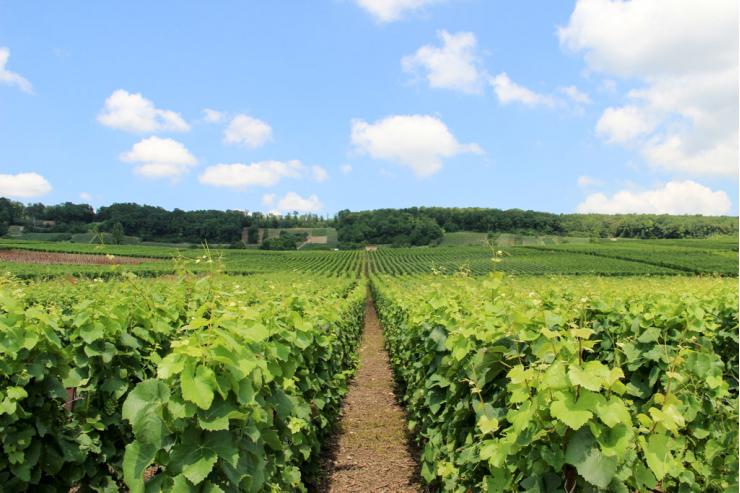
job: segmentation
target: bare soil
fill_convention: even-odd
[[[5,261],[18,263],[35,264],[67,264],[90,265],[137,264],[153,261],[156,259],[130,257],[114,256],[91,254],[83,254],[48,252],[20,250],[0,250],[0,262]]]
[[[423,491],[418,474],[417,455],[407,436],[405,415],[394,394],[394,384],[387,354],[384,348],[383,335],[374,306],[370,300],[366,304],[364,332],[360,348],[360,359],[358,371],[343,405],[340,422],[336,433],[330,441],[322,461],[323,473],[317,491],[335,493],[366,492],[406,493]]]

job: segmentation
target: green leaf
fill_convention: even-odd
[[[79,329],[80,336],[86,344],[91,344],[97,340],[104,338],[104,327],[102,323],[98,321],[94,321],[96,322],[86,324]]]
[[[195,448],[184,462],[182,469],[182,474],[192,483],[197,485],[203,481],[210,473],[218,459],[217,454],[212,450],[204,448]]]
[[[214,372],[210,368],[200,365],[194,371],[194,362],[188,362],[183,369],[181,376],[181,385],[182,395],[184,399],[194,403],[202,409],[207,409],[211,406],[214,396],[214,390],[217,384]]]
[[[183,432],[180,438],[181,440],[170,452],[169,461],[166,468],[173,474],[180,474],[188,479],[191,483],[196,485],[202,482],[210,473],[218,459],[218,453],[205,443],[207,436],[201,432],[194,428],[189,428]],[[215,438],[231,443],[231,440],[219,434],[228,432],[216,432]]]
[[[562,362],[557,361],[550,365],[545,372],[541,383],[539,387],[540,390],[546,389],[559,390],[568,388],[570,384],[566,376],[565,367]]]
[[[656,342],[659,338],[662,332],[657,327],[650,327],[644,331],[637,339],[640,342],[645,343]]]
[[[123,470],[124,480],[131,493],[143,493],[145,488],[144,473],[154,459],[157,449],[154,445],[143,443],[139,441],[134,441],[126,446],[123,461]]]
[[[495,418],[489,418],[488,416],[482,415],[478,422],[478,426],[482,433],[485,434],[493,433],[495,431],[499,428],[499,421]]]
[[[227,431],[220,431],[206,434],[203,440],[203,445],[213,451],[222,459],[233,467],[237,467],[239,459],[239,450],[235,443],[235,435]]]
[[[159,362],[157,370],[157,374],[159,378],[167,379],[174,375],[178,374],[184,369],[184,359],[182,355],[178,353],[170,353]]]
[[[669,437],[665,435],[653,433],[648,438],[646,442],[643,441],[643,450],[648,465],[654,474],[658,481],[662,480],[665,476],[672,461],[672,457],[668,445]]]
[[[163,439],[168,432],[163,418],[163,409],[170,397],[170,389],[165,383],[155,379],[141,381],[128,395],[122,407],[122,416],[131,423],[135,437],[139,441],[156,446],[158,448],[162,446]]]
[[[239,412],[234,404],[219,399],[209,409],[198,412],[198,421],[199,425],[202,429],[211,431],[226,430],[229,428],[229,420],[247,417],[244,413]]]
[[[619,424],[612,428],[607,429],[603,431],[597,440],[604,455],[612,457],[624,457],[630,447],[633,446],[633,437],[632,428],[622,424]]]
[[[595,408],[596,415],[608,426],[611,428],[620,423],[631,426],[632,422],[629,412],[623,401],[619,397],[613,396],[606,402],[597,404]]]
[[[581,476],[588,482],[602,489],[606,489],[617,471],[618,464],[616,459],[605,456],[601,453],[590,431],[586,427],[576,433],[569,441],[566,451],[565,458],[566,462],[576,467],[577,472]]]
[[[653,473],[641,461],[637,461],[633,469],[636,483],[640,486],[650,489],[654,488],[657,482],[657,481]]]
[[[597,391],[610,380],[610,369],[598,361],[589,361],[584,364],[582,368],[573,364],[568,371],[568,376],[572,384],[581,386],[592,391]]]
[[[550,410],[552,416],[560,420],[574,430],[578,430],[593,417],[592,409],[604,399],[601,396],[584,390],[576,402],[573,392],[560,392],[556,393],[556,401],[552,403]]]

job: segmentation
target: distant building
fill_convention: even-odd
[[[369,252],[372,252],[377,250],[377,246],[373,245],[369,245],[365,247],[365,250]]]

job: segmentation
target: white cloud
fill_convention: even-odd
[[[577,182],[578,186],[586,188],[587,187],[594,187],[604,185],[604,181],[599,179],[583,175],[578,177]]]
[[[290,212],[295,211],[303,213],[310,212],[319,212],[323,207],[323,205],[317,196],[313,194],[305,198],[293,192],[288,192],[285,196],[280,199],[277,204],[277,210],[281,212]]]
[[[302,178],[307,168],[298,160],[284,161],[265,161],[253,163],[248,165],[240,163],[226,164],[219,164],[207,167],[198,179],[202,184],[223,187],[242,189],[252,186],[267,187],[275,185],[283,178]]]
[[[437,35],[443,46],[425,45],[418,49],[415,54],[406,56],[400,61],[405,72],[417,74],[421,71],[425,72],[430,87],[457,90],[468,93],[481,93],[484,72],[479,58],[476,53],[476,39],[474,34],[470,32],[460,32],[456,34],[451,34],[444,30],[438,32]]]
[[[203,111],[204,116],[203,120],[207,123],[219,123],[224,122],[227,116],[226,113],[215,110],[206,107]]]
[[[318,182],[322,182],[326,181],[329,177],[327,170],[321,166],[311,166],[311,173],[314,180]]]
[[[641,107],[631,105],[617,108],[607,108],[602,115],[597,123],[596,129],[598,134],[611,143],[627,143],[632,141],[638,137],[648,134],[655,128],[656,124],[655,120],[651,114]]]
[[[609,197],[602,193],[595,193],[590,195],[581,203],[577,207],[577,213],[602,213],[607,214],[630,213],[685,214],[720,215],[730,212],[731,204],[728,195],[723,191],[714,191],[705,186],[690,180],[684,181],[671,181],[662,186],[652,190],[642,191],[636,191],[622,190]]]
[[[224,142],[230,144],[241,145],[250,148],[256,148],[261,146],[272,138],[272,128],[265,122],[244,114],[238,114],[230,122],[224,133]]]
[[[340,170],[344,175],[351,173],[353,169],[351,165],[349,164],[344,164],[340,166]]]
[[[23,91],[29,93],[33,93],[32,85],[28,80],[19,74],[11,71],[6,68],[6,66],[10,56],[10,50],[6,47],[0,47],[0,82],[12,86],[16,86]]]
[[[644,121],[632,120],[637,129],[619,131],[624,138],[615,138],[610,131],[603,134],[607,140],[636,147],[649,164],[669,170],[693,174],[737,175],[738,157],[738,11],[736,2],[732,0],[697,2],[690,0],[646,0],[642,1],[578,0],[567,26],[559,29],[560,44],[569,50],[583,54],[590,69],[609,75],[642,82],[643,88],[627,93],[629,103],[619,108],[608,108],[603,115],[607,120],[638,107]]]
[[[40,196],[48,193],[52,190],[52,186],[44,177],[37,173],[33,172],[13,174],[0,174],[0,196],[19,198],[24,198]]]
[[[156,108],[152,101],[148,100],[139,93],[130,93],[122,89],[113,92],[106,100],[103,108],[97,117],[98,123],[120,130],[137,133],[147,133],[163,131],[182,132],[190,131],[190,127],[180,114],[173,111]]]
[[[399,20],[408,12],[419,10],[428,5],[438,3],[442,0],[354,0],[358,5],[370,13],[378,22],[385,23]]]
[[[188,172],[197,164],[197,160],[187,149],[183,144],[175,140],[167,138],[149,137],[135,144],[132,149],[120,155],[120,159],[125,162],[136,163],[135,173],[150,178],[176,178]]]
[[[551,107],[555,106],[555,100],[549,96],[537,93],[527,88],[512,81],[506,73],[501,73],[490,79],[490,83],[494,88],[497,97],[501,104],[520,103],[530,107],[541,106]]]
[[[274,202],[277,194],[271,193],[267,194],[264,194],[261,201],[263,205],[267,206],[271,206]]]
[[[561,87],[560,92],[564,94],[574,103],[583,105],[593,103],[589,95],[581,91],[574,85],[569,86]]]
[[[356,150],[368,154],[373,158],[391,161],[410,168],[419,177],[427,177],[439,171],[443,164],[443,159],[455,156],[462,153],[483,153],[482,149],[475,143],[461,144],[439,118],[427,115],[393,115],[371,124],[361,120],[353,120],[351,127],[351,140]]]
[[[84,201],[89,202],[93,200],[93,196],[90,193],[86,192],[81,192],[79,195],[80,199]]]

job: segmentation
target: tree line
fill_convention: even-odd
[[[168,210],[160,207],[130,203],[117,203],[94,210],[90,205],[67,202],[55,205],[25,204],[0,197],[0,235],[6,234],[10,225],[21,225],[28,232],[79,233],[97,231],[137,237],[144,241],[199,243],[204,240],[216,243],[258,243],[262,228],[311,228],[336,227],[341,248],[352,248],[370,244],[388,244],[398,246],[412,246],[437,244],[446,232],[471,231],[475,232],[573,236],[601,238],[620,237],[653,239],[666,238],[698,238],[721,234],[738,234],[738,217],[728,216],[629,214],[614,215],[592,214],[560,214],[518,209],[423,207],[361,211],[342,210],[329,219],[315,214],[298,214],[275,215],[235,210]]]
[[[57,205],[31,204],[25,205],[0,197],[0,235],[6,234],[10,224],[23,226],[25,232],[70,233],[84,233],[92,230],[111,233],[118,231],[127,236],[137,237],[144,241],[199,243],[204,240],[215,243],[239,243],[245,227],[249,232],[248,242],[257,243],[256,231],[261,228],[322,227],[328,220],[315,214],[300,214],[296,213],[279,216],[265,214],[258,212],[248,213],[236,210],[205,210],[185,211],[180,209],[168,210],[158,207],[133,203],[117,203],[94,210],[90,205],[67,202]]]
[[[673,238],[700,238],[713,235],[738,233],[738,218],[729,216],[630,214],[613,215],[595,214],[561,214],[515,209],[424,207],[413,207],[402,209],[384,209],[356,212],[345,210],[339,212],[335,218],[339,241],[348,244],[363,244],[421,245],[432,244],[440,240],[445,232],[469,231],[473,232],[571,236],[598,238],[621,237],[650,239]]]

